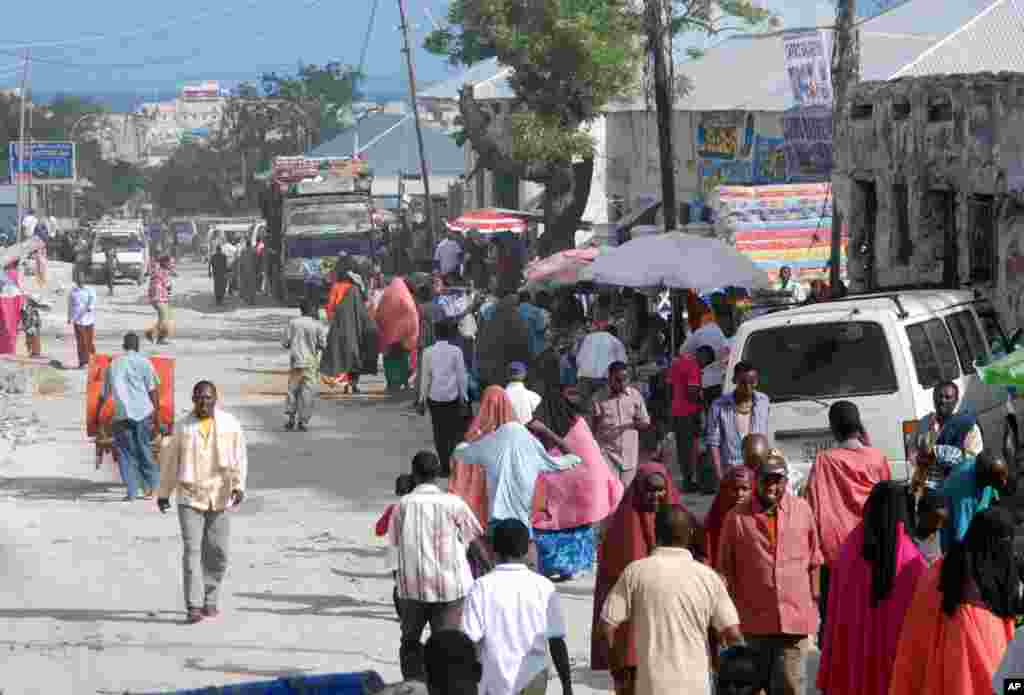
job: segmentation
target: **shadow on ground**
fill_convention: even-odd
[[[153,624],[175,624],[183,622],[184,617],[181,612],[167,611],[109,610],[89,609],[31,609],[0,609],[0,619],[26,620],[41,619],[50,619],[62,622],[83,623],[106,622],[119,622]]]
[[[33,500],[49,500],[107,502],[120,501],[123,494],[123,485],[115,482],[98,482],[73,478],[33,478],[29,477],[9,478],[0,477],[0,490],[20,499]]]
[[[246,599],[277,603],[294,604],[296,608],[282,608],[239,606],[235,610],[242,612],[267,613],[280,616],[297,616],[348,617],[382,620],[393,616],[394,609],[392,604],[366,600],[341,594],[324,595],[310,594],[278,594],[268,592],[264,593],[235,593],[234,596]],[[348,608],[363,609],[365,610],[344,610]]]

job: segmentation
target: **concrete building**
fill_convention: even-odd
[[[139,108],[138,113],[148,119],[149,125],[146,131],[143,146],[143,157],[149,165],[158,164],[167,159],[180,144],[190,141],[201,141],[209,137],[219,126],[228,93],[215,82],[206,82],[200,85],[185,85],[178,97],[171,101],[146,103]]]

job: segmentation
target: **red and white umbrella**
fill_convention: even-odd
[[[454,220],[445,223],[449,230],[464,233],[471,230],[476,230],[483,234],[488,234],[502,232],[525,233],[527,229],[527,222],[513,211],[494,208],[487,208],[467,212]]]

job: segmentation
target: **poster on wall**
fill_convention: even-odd
[[[818,106],[812,107],[790,109],[783,115],[784,147],[787,179],[794,182],[809,181],[827,181],[831,177],[833,158],[832,141],[833,119],[831,108]]]
[[[784,146],[785,142],[784,138],[756,135],[754,141],[752,171],[753,177],[753,183],[761,185],[766,184],[783,183],[787,181],[786,163]]]
[[[829,44],[828,38],[825,32],[818,30],[786,32],[783,37],[783,43],[785,54],[785,68],[791,84],[794,101],[797,106],[830,106],[833,101]]]
[[[698,156],[705,159],[731,160],[736,158],[740,150],[742,118],[732,112],[712,113],[704,114],[697,129],[696,141]]]

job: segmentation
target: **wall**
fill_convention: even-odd
[[[839,211],[845,215],[850,237],[850,281],[854,290],[925,284],[964,286],[970,284],[992,297],[1011,327],[1024,326],[1024,201],[1020,192],[1024,184],[1024,75],[1014,73],[984,74],[919,78],[860,84],[855,89],[835,135],[834,191]],[[984,266],[988,261],[979,254],[985,247],[970,236],[979,229],[978,218],[971,213],[988,200],[976,196],[991,196],[995,247],[990,280],[971,283],[972,258]],[[870,236],[865,189],[873,183],[878,196],[874,238]],[[948,236],[942,231],[946,215],[938,200],[945,195],[954,203],[953,228]],[[895,186],[906,186],[906,235],[899,234],[901,209]]]

